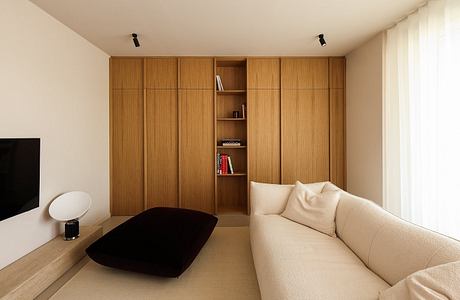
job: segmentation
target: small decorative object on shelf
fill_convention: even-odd
[[[222,146],[241,146],[241,139],[223,139],[221,140]]]
[[[242,118],[244,118],[245,120],[246,116],[246,104],[244,103],[241,105],[242,109]]]
[[[233,111],[233,118],[240,118],[240,112],[238,111]]]

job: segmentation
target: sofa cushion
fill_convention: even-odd
[[[452,299],[456,299],[460,297],[460,261],[436,266],[422,270],[410,275],[392,287],[380,293],[379,300],[385,300],[410,299],[430,299],[435,300]]]
[[[335,237],[335,217],[337,204],[339,200],[339,191],[328,191],[317,194],[305,187],[301,182],[297,181],[288,199],[286,207],[281,215],[286,218],[314,229],[331,236]]]
[[[87,254],[96,262],[106,266],[132,271],[168,277],[177,277],[188,268],[210,236],[217,222],[216,217],[206,213],[185,209],[157,207],[145,211],[123,223],[99,239],[86,249]]]
[[[415,272],[432,266],[460,260],[460,242],[403,220],[389,213],[369,200],[363,199],[342,191],[337,209],[336,220],[337,234],[351,250],[355,252],[368,267],[391,285],[395,284],[409,275]]]
[[[368,269],[354,253],[339,239],[325,235],[317,231],[291,221],[278,215],[252,215],[250,225],[251,244],[258,281],[263,299],[288,299],[292,300],[301,299],[376,299],[380,290],[388,289],[389,285]]]
[[[294,185],[284,185],[253,182],[253,180],[250,185],[251,214],[280,214],[284,211],[288,199]],[[314,183],[305,184],[303,185],[315,193],[321,193],[322,191],[337,190],[339,188],[329,182],[320,182]]]

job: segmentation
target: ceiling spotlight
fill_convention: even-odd
[[[138,35],[136,33],[132,33],[133,41],[133,42],[135,46],[136,47],[140,47],[140,45],[139,41],[137,37]]]
[[[324,47],[328,44],[326,44],[326,40],[324,38],[324,34],[319,34],[318,36],[320,45],[323,47]]]

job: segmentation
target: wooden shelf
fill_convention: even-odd
[[[245,121],[248,119],[244,118],[217,118],[217,121]]]
[[[248,175],[245,173],[234,173],[232,174],[217,174],[218,177],[239,177]]]
[[[218,145],[217,148],[220,149],[244,149],[248,147],[246,146],[222,146]]]
[[[245,94],[246,92],[246,90],[226,90],[222,91],[216,91],[217,93],[217,95],[234,95]]]
[[[0,270],[0,299],[34,299],[37,297],[54,282],[82,259],[86,254],[84,250],[90,245],[102,236],[102,226],[80,226],[80,238],[70,241],[64,241],[62,234],[59,235],[45,244]]]

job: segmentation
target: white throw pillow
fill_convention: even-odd
[[[414,273],[408,276],[404,279],[400,281],[392,287],[379,293],[379,300],[415,299],[428,299],[432,300],[445,299],[460,299],[460,261],[440,265],[422,270]]]
[[[281,215],[284,217],[301,224],[305,225],[335,238],[335,217],[337,205],[339,200],[340,192],[338,191],[327,191],[320,194],[316,194],[304,186],[301,182],[297,181],[289,197],[285,210]]]

